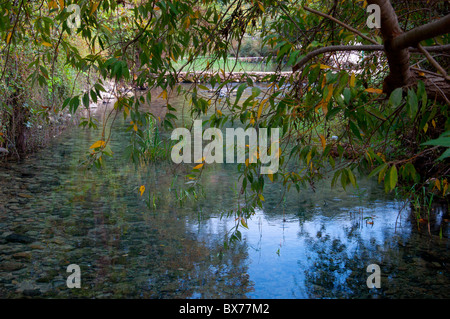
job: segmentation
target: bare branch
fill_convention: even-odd
[[[427,50],[424,49],[420,43],[418,44],[417,45],[417,49],[418,48],[420,52],[422,52],[433,66],[448,80],[450,80],[450,78],[447,74],[446,72],[439,64],[430,54]]]

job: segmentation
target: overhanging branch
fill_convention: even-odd
[[[392,49],[396,50],[400,50],[409,47],[414,47],[422,41],[428,39],[438,36],[443,34],[450,33],[450,14],[433,22],[417,27],[398,36],[392,41]]]
[[[384,51],[384,45],[336,45],[334,46],[329,46],[317,49],[310,52],[302,59],[292,68],[293,72],[299,71],[302,67],[308,63],[308,61],[317,56],[324,53],[342,51],[342,52],[349,51]],[[450,50],[450,43],[449,45],[431,46],[423,47],[426,51],[431,52],[446,51]],[[414,52],[420,52],[420,50],[413,48],[409,48],[409,51]]]
[[[384,45],[336,45],[334,46],[329,46],[317,49],[310,52],[301,60],[293,67],[293,72],[295,72],[303,67],[308,61],[317,56],[324,53],[340,51],[379,51],[384,50]]]

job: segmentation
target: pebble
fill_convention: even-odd
[[[35,241],[33,238],[23,235],[13,233],[5,237],[5,240],[9,242],[26,243],[31,243]]]
[[[31,253],[29,252],[19,252],[12,255],[12,257],[16,259],[31,259]]]
[[[38,244],[31,244],[29,247],[33,249],[36,249],[40,250],[44,249],[44,247]]]
[[[6,262],[2,262],[0,265],[0,271],[15,271],[23,268],[24,266],[24,264],[16,262],[12,262],[8,261]]]

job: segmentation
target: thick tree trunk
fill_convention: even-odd
[[[410,57],[408,48],[396,49],[394,47],[394,39],[403,33],[398,23],[397,16],[391,4],[388,0],[369,0],[368,4],[376,4],[380,7],[381,19],[381,31],[384,43],[385,51],[387,57],[390,70],[390,73],[385,80],[383,90],[388,94],[398,87],[401,87],[410,84],[412,81],[412,76],[409,63]]]
[[[383,89],[385,93],[389,94],[396,88],[414,84],[419,77],[417,72],[415,75],[411,70],[410,65],[410,58],[409,47],[415,47],[419,45],[421,41],[443,34],[450,32],[450,14],[438,20],[414,29],[404,33],[401,29],[398,23],[397,16],[389,0],[368,0],[368,4],[375,4],[380,7],[381,19],[381,31],[384,43],[385,52],[389,63],[390,73],[385,79]],[[425,75],[420,79],[424,80],[427,92],[430,98],[433,98],[445,103],[449,103],[450,95],[450,82],[444,73],[442,77]]]

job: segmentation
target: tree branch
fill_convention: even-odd
[[[5,63],[3,71],[0,77],[0,80],[1,82],[6,72],[7,65],[9,58],[10,53],[10,49],[14,34],[19,18],[24,1],[22,0],[19,6],[17,15],[16,20],[12,29],[10,32],[11,32],[11,36],[9,37],[8,48]]]
[[[309,60],[321,54],[329,52],[343,51],[384,51],[384,45],[336,45],[334,46],[329,46],[317,49],[310,52],[292,68],[293,72],[297,71],[307,64]],[[450,44],[446,45],[422,47],[428,52],[446,51],[450,49]],[[409,51],[414,52],[421,52],[418,48],[409,48]]]
[[[379,51],[384,50],[384,45],[336,45],[334,46],[329,46],[317,49],[310,52],[291,69],[295,72],[300,69],[310,60],[316,56],[325,53],[329,52],[344,51]]]
[[[450,13],[444,17],[440,19],[430,23],[417,27],[398,36],[392,41],[392,49],[396,50],[400,50],[409,47],[414,47],[422,41],[428,39],[438,36],[443,34],[450,33]]]
[[[340,25],[352,32],[355,33],[364,39],[376,45],[380,44],[376,41],[366,36],[357,30],[350,26],[331,16],[321,12],[314,9],[312,9],[306,6],[303,6],[304,9],[311,12],[321,16],[327,18]]]
[[[389,66],[390,74],[385,79],[384,84],[384,88],[388,94],[396,88],[404,86],[410,83],[412,79],[409,63],[410,61],[410,56],[408,46],[401,49],[393,49],[393,42],[404,33],[403,32],[399,25],[397,15],[389,0],[366,0],[370,4],[375,4],[380,7],[381,19],[381,26],[380,30],[382,35],[385,48],[385,51]]]
[[[432,65],[447,79],[445,80],[450,80],[450,78],[447,74],[445,70],[441,67],[437,61],[432,57],[428,51],[424,49],[422,45],[419,42],[417,45],[418,50],[423,53]]]

